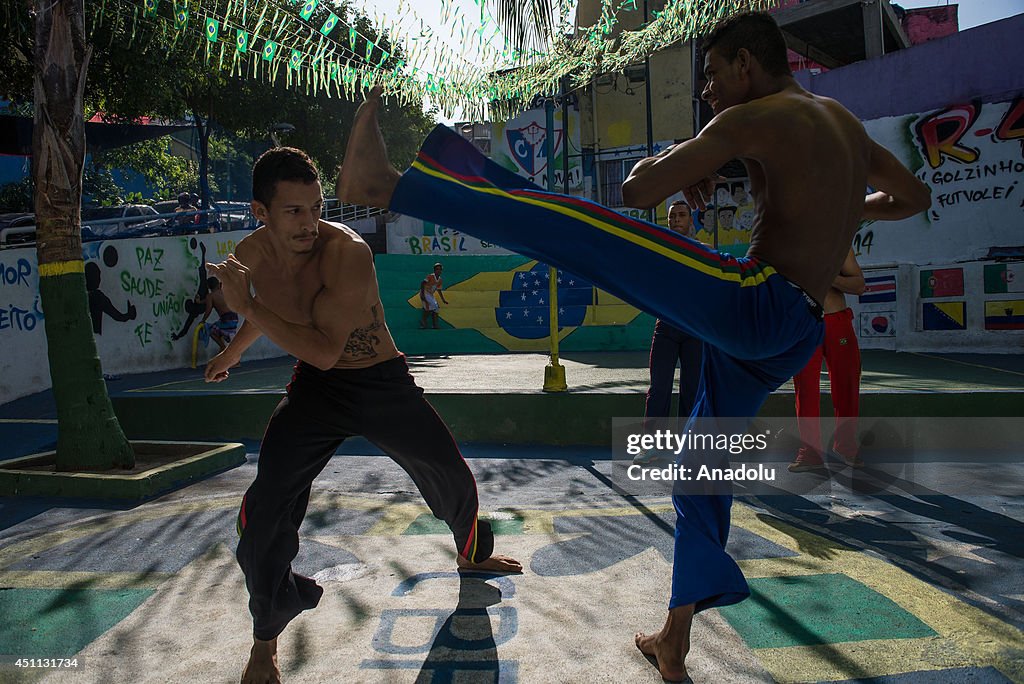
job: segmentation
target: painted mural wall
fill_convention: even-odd
[[[440,257],[389,254],[376,256],[375,265],[388,327],[400,348],[407,354],[460,353],[499,353],[509,351],[548,351],[551,318],[550,291],[551,275],[547,267],[517,255]],[[645,350],[649,347],[654,320],[639,310],[596,288],[587,280],[559,271],[555,276],[558,293],[557,319],[560,348],[564,351],[596,351]],[[439,329],[420,329],[422,306],[419,297],[419,283],[432,269],[435,260],[444,266],[443,288],[448,304],[440,302]]]
[[[863,226],[855,240],[855,249],[863,265],[909,262],[924,264],[980,259],[987,257],[991,248],[1024,245],[1024,190],[1020,187],[1024,174],[1024,99],[1018,98],[1012,101],[989,104],[975,103],[953,105],[934,112],[866,121],[864,126],[872,138],[888,149],[931,188],[933,205],[929,212],[898,222],[880,222]]]
[[[506,122],[494,122],[491,129],[491,159],[496,163],[528,179],[542,188],[546,188],[549,170],[545,144],[547,139],[545,110],[541,107],[529,110]],[[464,255],[509,255],[509,251],[447,227],[400,214],[390,214],[387,223],[387,253],[392,254],[449,256]],[[580,194],[583,189],[583,167],[580,152],[580,115],[577,107],[571,105],[568,109],[568,132],[563,124],[561,108],[556,108],[554,115],[553,139],[554,167],[553,179],[558,192],[564,189],[563,139],[568,135],[569,158],[568,171],[569,190],[571,194]]]
[[[932,190],[931,210],[903,221],[866,223],[856,234],[852,248],[865,269],[868,291],[853,302],[864,347],[925,351],[976,351],[1019,352],[1024,346],[1024,189],[1024,98],[988,104],[973,102],[918,114],[865,121],[866,131],[913,171]]]
[[[550,170],[546,154],[546,114],[543,106],[528,110],[505,122],[496,122],[492,125],[491,158],[494,162],[526,178],[540,187],[546,189]],[[564,173],[563,148],[564,137],[568,136],[568,194],[579,194],[583,187],[583,168],[580,153],[580,116],[578,107],[571,105],[567,108],[568,114],[568,131],[563,121],[562,107],[556,107],[554,113],[552,149],[553,155],[553,180],[556,191],[563,192]]]
[[[85,243],[83,252],[90,309],[94,333],[104,373],[113,375],[189,367],[192,359],[192,345],[199,320],[203,318],[203,309],[194,301],[200,289],[202,262],[222,262],[247,232],[239,231],[205,235],[106,241]],[[0,250],[0,350],[0,404],[50,387],[44,318],[38,291],[38,266],[34,248]],[[263,337],[246,352],[245,359],[257,359],[283,355],[282,351]],[[217,346],[202,329],[197,339],[197,361],[200,365],[217,353]],[[207,322],[213,324],[218,317],[215,311]]]
[[[919,266],[905,263],[891,268],[865,269],[866,292],[858,297],[848,297],[854,311],[854,324],[862,347],[912,351],[975,351],[1019,353],[1024,347],[1024,262],[979,261],[966,263]]]
[[[405,215],[389,214],[387,225],[387,254],[450,256],[495,254],[500,255],[512,254],[508,250],[465,234],[450,228]]]

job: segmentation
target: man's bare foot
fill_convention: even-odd
[[[250,654],[250,658],[243,671],[241,679],[241,684],[280,684],[281,680],[276,650],[277,638],[267,641],[255,640]]]
[[[383,208],[388,207],[400,174],[388,161],[384,141],[378,124],[378,111],[380,104],[381,88],[375,87],[356,112],[336,186],[337,197],[345,203]]]
[[[522,573],[522,565],[519,561],[507,556],[497,555],[493,555],[487,559],[478,563],[472,563],[460,555],[457,558],[457,564],[460,569],[475,571],[493,572],[502,573]]]
[[[655,659],[661,675],[665,681],[692,684],[685,667],[684,661],[689,649],[689,637],[694,608],[692,604],[671,609],[665,625],[659,633],[651,635],[637,632],[634,638],[635,644],[642,654]]]
[[[646,656],[654,658],[664,681],[671,682],[682,682],[686,684],[692,684],[692,680],[687,675],[682,654],[675,649],[664,643],[660,634],[648,635],[638,632],[635,636],[635,643],[638,649]]]

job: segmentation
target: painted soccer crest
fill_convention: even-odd
[[[518,166],[517,172],[528,177],[532,182],[537,182],[536,177],[547,168],[546,146],[547,130],[536,121],[532,121],[521,128],[505,128],[506,141],[512,157]],[[553,148],[556,155],[560,155],[562,147],[563,128],[559,127],[554,130]]]
[[[504,123],[494,122],[492,130],[492,160],[543,188],[547,186],[548,162],[545,151],[547,134],[545,113],[543,109],[531,109]],[[564,136],[568,134],[569,160],[568,158],[569,186],[570,192],[580,192],[582,188],[582,162],[578,152],[580,148],[579,133],[579,112],[574,106],[568,109],[568,133],[563,123],[561,109],[554,112],[552,150],[555,160],[553,169],[555,186],[561,191],[563,186],[563,152]]]

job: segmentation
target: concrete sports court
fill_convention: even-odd
[[[667,606],[674,515],[667,497],[633,497],[619,493],[610,481],[609,418],[641,414],[647,379],[646,354],[568,354],[565,364],[571,392],[554,396],[539,392],[547,357],[531,354],[409,359],[414,373],[463,446],[480,486],[482,507],[497,532],[496,549],[524,561],[524,575],[499,578],[455,573],[449,533],[427,510],[405,473],[364,440],[346,442],[318,480],[304,525],[297,570],[318,575],[326,591],[319,607],[298,617],[282,635],[280,650],[284,682],[657,682],[658,672],[632,645],[632,634],[659,628]],[[697,617],[688,667],[695,682],[1024,682],[1024,507],[1020,496],[859,496],[837,485],[829,496],[738,497],[729,546],[754,591],[749,601]],[[261,429],[290,375],[290,363],[278,360],[246,364],[217,387],[203,383],[197,370],[127,376],[108,383],[127,430],[133,437],[243,441],[249,454],[246,464],[138,505],[46,498],[0,498],[0,680],[59,682],[237,682],[251,642],[244,582],[233,557],[237,503],[253,476]],[[1024,415],[1024,360],[1010,356],[904,354],[865,351],[862,405],[864,415]],[[0,436],[5,459],[45,449],[56,437],[52,400],[45,393],[0,406]],[[80,661],[76,671],[28,671],[11,666],[12,657],[75,657]],[[765,413],[792,411],[792,395],[783,388],[766,404]]]

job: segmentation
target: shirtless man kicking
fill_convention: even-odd
[[[546,192],[480,155],[471,144],[442,126],[431,132],[411,168],[401,175],[388,163],[376,116],[380,95],[375,91],[357,113],[337,188],[342,201],[381,207],[441,224],[582,276],[608,292],[705,341],[701,382],[692,417],[754,417],[767,396],[802,368],[823,337],[821,305],[850,248],[853,236],[861,219],[903,219],[928,208],[930,191],[882,147],[872,141],[856,118],[835,101],[803,91],[789,72],[784,39],[770,15],[742,14],[722,22],[706,42],[704,94],[717,115],[697,137],[637,163],[622,189],[628,205],[648,209],[681,189],[692,207],[704,209],[719,168],[736,157],[746,164],[757,209],[748,255],[736,259],[654,225],[626,217],[586,200]],[[749,588],[736,562],[724,551],[730,526],[731,495],[677,495],[672,499],[677,514],[671,597],[667,622],[659,634],[635,636],[636,647],[656,660],[664,680],[687,681],[685,660],[693,615],[703,609],[733,604],[749,596]],[[864,196],[869,183],[877,191]]]
[[[312,579],[293,573],[290,565],[299,548],[298,531],[307,509],[312,483],[345,438],[361,434],[395,460],[413,479],[434,515],[446,522],[455,537],[458,568],[498,572],[521,572],[523,566],[509,557],[492,555],[493,537],[488,521],[478,519],[478,498],[474,478],[447,427],[422,396],[385,323],[371,251],[358,234],[345,226],[320,220],[323,201],[318,172],[309,157],[294,148],[276,148],[262,155],[254,165],[252,212],[264,225],[242,240],[222,265],[207,264],[208,272],[220,280],[227,305],[246,319],[229,346],[209,363],[204,374],[208,382],[222,382],[247,348],[263,334],[298,359],[286,396],[272,415],[262,442],[256,479],[243,497],[237,523],[240,536],[236,556],[245,576],[254,623],[254,644],[242,677],[243,684],[262,684],[281,681],[276,654],[277,637],[293,617],[317,605],[323,591]]]

